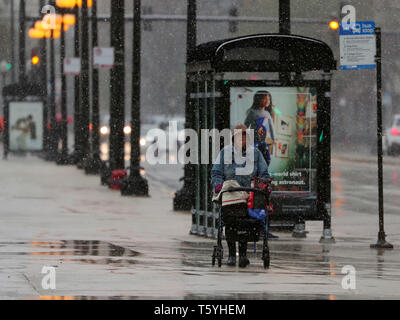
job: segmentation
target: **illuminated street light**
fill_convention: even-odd
[[[33,66],[34,65],[38,65],[40,61],[40,58],[36,55],[34,56],[33,56],[31,60]]]
[[[339,22],[335,20],[333,20],[329,22],[329,28],[332,30],[338,30],[340,25],[339,26]]]
[[[37,29],[33,28],[31,28],[28,33],[29,37],[33,39],[40,39],[44,38],[45,34],[46,33],[42,30]]]
[[[56,2],[56,6],[57,6],[60,8],[67,8],[71,9],[75,7],[76,6],[80,8],[82,8],[82,0],[57,0]],[[88,8],[91,8],[93,5],[93,0],[88,0]]]

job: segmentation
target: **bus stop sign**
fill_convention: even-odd
[[[352,25],[352,24],[347,25],[342,23],[340,25],[340,61],[341,69],[345,70],[373,69],[376,68],[375,58],[376,52],[375,25],[375,21],[359,21]]]

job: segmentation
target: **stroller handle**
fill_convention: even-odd
[[[255,188],[243,187],[232,187],[224,191],[221,191],[222,194],[226,192],[236,192],[241,191],[250,192],[261,193],[265,195],[266,196],[268,196],[268,193],[263,190]]]

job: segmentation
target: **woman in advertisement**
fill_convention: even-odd
[[[254,137],[255,145],[262,153],[268,165],[271,163],[271,152],[272,154],[276,135],[275,132],[273,117],[274,119],[274,114],[271,93],[265,90],[261,91],[257,91],[253,99],[253,104],[247,112],[245,124],[249,129],[254,129]]]

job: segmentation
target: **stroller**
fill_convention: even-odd
[[[269,217],[273,210],[270,203],[271,189],[271,181],[259,178],[255,178],[252,184],[252,188],[240,187],[233,187],[220,193],[243,191],[248,192],[252,201],[253,209],[262,209],[266,211],[265,219],[261,220],[250,217],[248,213],[248,208],[247,204],[243,205],[228,206],[222,207],[222,196],[216,202],[219,206],[217,245],[213,247],[212,264],[214,267],[217,260],[219,268],[221,267],[223,257],[222,234],[224,226],[226,235],[228,231],[227,225],[229,228],[229,235],[230,241],[238,241],[243,238],[250,242],[258,242],[261,238],[263,239],[262,258],[265,269],[270,267],[270,253],[268,243],[268,237]],[[232,227],[231,223],[225,223],[229,221],[240,221],[238,226]],[[258,188],[261,182],[268,187],[262,189]]]

